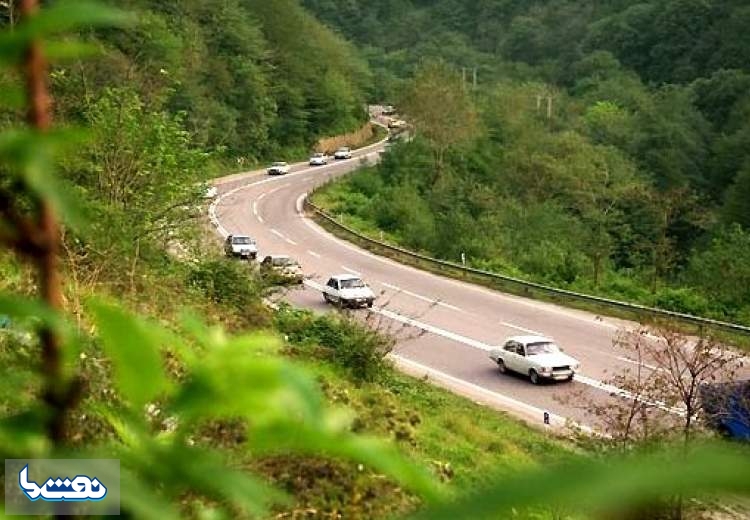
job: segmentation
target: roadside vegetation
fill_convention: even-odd
[[[119,458],[121,465],[123,513],[138,519],[312,517],[380,518],[416,514],[426,518],[597,518],[601,511],[622,510],[677,494],[750,492],[747,451],[718,442],[690,445],[690,452],[662,450],[600,458],[581,451],[573,442],[549,437],[495,412],[393,372],[384,358],[393,341],[345,316],[321,316],[286,308],[271,313],[262,302],[269,288],[261,276],[245,264],[218,257],[219,247],[206,248],[204,184],[216,162],[263,159],[306,150],[321,137],[353,131],[362,126],[367,66],[351,47],[293,1],[226,1],[217,6],[203,2],[129,1],[116,4],[137,16],[81,1],[41,2],[0,2],[0,295],[0,448],[3,458]],[[431,155],[448,173],[454,141],[435,134],[435,143],[447,143],[443,154]]]
[[[582,57],[581,71],[574,83],[554,91],[549,82],[506,79],[471,92],[456,69],[442,62],[422,64],[414,79],[407,83],[399,106],[415,125],[416,138],[393,145],[380,164],[324,188],[315,200],[329,212],[377,239],[382,234],[402,246],[459,263],[464,254],[468,265],[558,287],[746,325],[750,324],[750,233],[742,200],[748,200],[743,184],[745,147],[734,147],[745,131],[740,116],[747,101],[740,91],[722,107],[740,118],[725,128],[710,125],[720,107],[701,105],[702,79],[685,85],[649,86],[610,55]],[[606,72],[599,69],[605,62],[612,66]]]

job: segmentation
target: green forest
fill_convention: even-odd
[[[368,121],[367,103],[393,102],[416,128],[416,139],[392,145],[380,166],[362,171],[320,193],[331,209],[362,229],[446,259],[465,253],[472,264],[545,282],[725,319],[750,322],[750,126],[748,8],[737,2],[678,1],[630,5],[620,0],[585,6],[575,2],[348,0],[0,0],[0,452],[4,459],[120,459],[121,515],[137,519],[374,518],[642,518],[645,510],[659,519],[674,499],[698,493],[749,493],[750,472],[746,451],[719,441],[678,444],[647,445],[551,435],[490,408],[397,372],[386,358],[397,338],[343,312],[325,315],[266,302],[280,288],[257,271],[223,257],[219,240],[208,224],[206,190],[212,178],[257,168],[269,161],[304,159],[320,140],[358,131]]]
[[[750,6],[740,1],[679,0],[663,2],[479,1],[375,2],[308,0],[304,4],[361,47],[373,71],[377,94],[393,103],[415,124],[416,140],[394,147],[379,167],[355,176],[321,196],[329,209],[349,216],[351,224],[437,257],[457,261],[464,252],[471,265],[557,286],[662,308],[748,324],[750,319],[750,41],[746,29],[750,20]],[[448,126],[443,136],[436,127]]]

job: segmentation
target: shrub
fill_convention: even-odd
[[[213,302],[228,305],[239,311],[243,311],[252,306],[259,305],[263,287],[258,278],[255,277],[246,265],[225,259],[218,260],[204,260],[192,265],[186,277],[186,283],[190,287],[198,290]]]
[[[654,296],[653,305],[660,308],[672,311],[690,314],[698,316],[705,316],[711,313],[711,306],[706,298],[691,288],[676,288],[666,287],[658,290]]]
[[[276,313],[275,319],[278,330],[287,336],[288,341],[293,345],[309,353],[311,347],[322,347],[325,357],[346,370],[352,378],[358,381],[373,381],[381,377],[386,366],[385,357],[391,350],[393,345],[392,339],[366,327],[351,316],[346,314],[326,315],[318,316],[309,311],[284,307]]]

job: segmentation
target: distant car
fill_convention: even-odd
[[[309,160],[309,165],[314,166],[326,165],[328,162],[328,156],[324,153],[317,152],[312,155]]]
[[[382,114],[387,116],[395,114],[396,112],[395,108],[391,105],[388,105],[382,108]]]
[[[248,236],[244,235],[229,235],[226,239],[224,245],[225,254],[230,257],[239,257],[243,259],[256,259],[258,251],[255,240]]]
[[[507,339],[501,348],[492,349],[489,356],[498,366],[501,373],[512,371],[529,377],[532,384],[539,384],[543,379],[572,381],[581,364],[574,358],[563,353],[559,346],[552,339],[541,336],[514,336]]]
[[[351,159],[352,157],[352,153],[349,147],[340,147],[334,154],[334,158],[337,159]]]
[[[301,265],[294,259],[286,255],[268,255],[261,261],[261,272],[272,272],[277,274],[284,278],[288,279],[297,283],[302,283],[304,279]]]
[[[279,175],[288,174],[290,171],[290,166],[285,162],[274,162],[268,169],[267,171],[269,175]]]
[[[215,198],[218,194],[218,190],[217,187],[213,186],[208,186],[210,187],[207,187],[204,193],[204,198],[209,199]]]
[[[408,125],[405,121],[396,119],[392,119],[388,124],[388,128],[391,129],[399,129],[404,128]]]
[[[329,279],[324,289],[323,294],[324,300],[329,303],[333,303],[343,307],[361,307],[366,306],[372,308],[376,296],[360,277],[349,274],[334,275]]]

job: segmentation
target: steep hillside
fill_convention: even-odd
[[[135,0],[112,3],[137,14],[140,22],[131,30],[106,30],[90,35],[104,50],[102,57],[59,70],[55,81],[59,112],[67,118],[79,117],[85,106],[79,95],[83,91],[87,99],[95,99],[108,87],[127,87],[135,91],[146,106],[180,114],[196,145],[232,157],[242,156],[251,159],[266,159],[292,152],[303,153],[319,138],[355,129],[367,118],[363,109],[369,69],[349,44],[322,25],[293,1],[257,2],[250,0],[228,0],[217,4],[193,0],[176,2]]]
[[[379,169],[342,188],[358,201],[338,204],[337,212],[346,208],[367,227],[373,224],[403,244],[454,260],[464,253],[477,265],[562,286],[678,310],[750,323],[750,293],[737,288],[747,286],[750,225],[750,43],[745,30],[750,12],[745,1],[674,0],[665,2],[478,1],[444,0],[433,2],[394,0],[387,2],[304,0],[306,6],[362,48],[375,72],[379,93],[396,103],[415,122],[420,138],[396,151]],[[430,124],[450,120],[449,131],[440,136]],[[463,96],[463,110],[448,116],[452,103]],[[473,125],[468,139],[454,139]],[[478,89],[471,90],[476,68]]]

